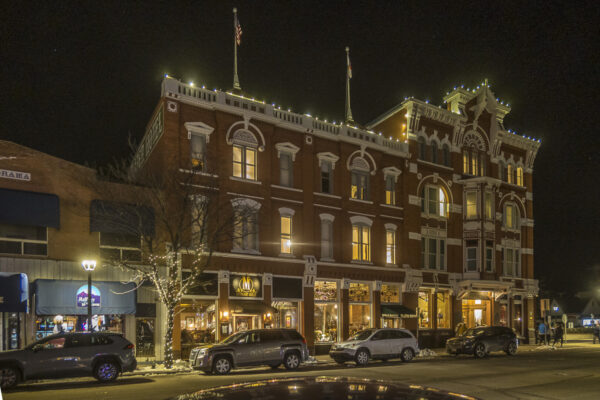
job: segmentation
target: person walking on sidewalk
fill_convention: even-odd
[[[563,324],[559,322],[559,324],[558,322],[554,331],[554,338],[553,345],[554,347],[559,340],[560,342],[561,347],[563,347],[563,337],[564,331],[562,325]]]
[[[546,334],[547,328],[545,323],[543,322],[545,321],[541,321],[538,327],[538,329],[540,340],[540,344],[547,344],[547,338]]]
[[[593,344],[596,344],[597,339],[598,340],[600,344],[600,322],[596,321],[592,331],[593,333]]]

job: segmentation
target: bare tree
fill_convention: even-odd
[[[129,270],[139,287],[143,282],[150,282],[159,300],[166,308],[166,330],[164,348],[164,367],[171,368],[173,364],[173,325],[178,306],[188,290],[196,284],[203,271],[210,265],[212,256],[222,242],[232,243],[254,234],[246,228],[249,220],[255,221],[256,209],[243,203],[237,204],[219,195],[214,175],[199,171],[197,167],[185,169],[177,167],[132,169],[129,162],[120,162],[99,170],[95,186],[99,198],[111,200],[92,203],[92,208],[104,225],[103,229],[133,240],[140,239],[140,253],[132,253],[103,257],[104,265]],[[182,274],[182,258],[187,259],[186,274]]]

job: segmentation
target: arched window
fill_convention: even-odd
[[[257,152],[258,142],[255,136],[251,132],[243,130],[238,130],[233,135],[233,176],[239,178],[251,180],[257,180]]]
[[[418,145],[418,149],[419,159],[424,160],[426,160],[426,146],[425,139],[421,136],[420,136],[417,141]]]
[[[434,141],[432,141],[431,148],[431,161],[434,163],[438,163],[438,146],[436,142]]]
[[[477,150],[473,148],[471,151],[471,175],[475,175],[474,176],[478,175],[479,171],[478,164],[479,159]]]
[[[371,245],[370,237],[372,221],[368,218],[360,216],[354,216],[350,218],[352,226],[352,260],[357,261],[369,262],[371,259],[371,250],[370,243]]]
[[[517,185],[522,186],[524,186],[523,173],[523,168],[521,167],[517,167]]]
[[[507,202],[504,207],[503,222],[504,227],[507,229],[517,230],[520,226],[520,215],[519,210],[516,204],[512,202]]]
[[[449,208],[448,197],[442,187],[434,185],[424,185],[421,191],[421,195],[422,213],[429,215],[444,217],[447,217]]]
[[[443,164],[446,166],[450,166],[450,152],[449,147],[447,144],[443,144],[442,148],[443,158]]]
[[[485,154],[484,152],[480,152],[479,157],[480,155],[480,176],[486,176],[487,174],[487,164]]]
[[[370,166],[368,161],[362,157],[355,157],[350,165],[351,179],[351,199],[368,200],[369,196],[369,186]]]

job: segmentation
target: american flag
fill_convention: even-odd
[[[349,57],[349,53],[347,53],[347,68],[348,68],[347,72],[348,78],[352,78],[352,69]]]
[[[239,46],[241,43],[242,29],[236,14],[235,31],[235,36],[237,45]]]

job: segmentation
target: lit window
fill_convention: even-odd
[[[485,153],[481,152],[480,155],[480,176],[486,176],[487,174],[487,165],[485,157]]]
[[[289,216],[281,216],[281,254],[292,254],[292,218]]]
[[[241,145],[233,144],[233,176],[235,177],[252,180],[256,180],[256,149]]]
[[[190,149],[191,153],[191,158],[192,166],[197,169],[203,171],[206,169],[206,136],[202,134],[192,134],[191,137]]]
[[[493,212],[492,197],[492,193],[490,192],[485,192],[485,218],[489,220],[493,220]]]
[[[510,164],[508,164],[507,169],[507,182],[511,184],[514,183],[514,179],[513,172],[514,174],[513,168],[514,167]]]
[[[466,216],[468,219],[477,218],[478,215],[477,210],[477,192],[472,191],[466,193]]]
[[[523,169],[522,167],[518,167],[517,170],[517,185],[522,186],[524,186],[523,175]]]
[[[396,204],[395,203],[395,177],[393,176],[386,176],[385,184],[386,184],[385,200],[385,204],[392,205]]]
[[[386,263],[391,264],[396,264],[396,239],[395,241],[396,232],[393,230],[386,230]]]
[[[352,225],[352,259],[356,261],[370,261],[370,227],[363,225]]]
[[[509,229],[518,229],[519,225],[519,220],[518,209],[514,203],[509,203],[505,205],[504,214],[504,226]]]
[[[351,184],[351,198],[355,199],[366,200],[368,199],[368,195],[369,177],[368,172],[352,171],[351,176],[352,181]]]
[[[472,150],[471,155],[471,175],[475,175],[474,176],[478,175],[478,157],[477,152],[476,150]]]
[[[424,186],[421,193],[422,208],[422,212],[426,214],[439,216],[446,217],[448,213],[449,206],[447,200],[446,195],[444,191],[441,187],[433,186]]]
[[[469,172],[469,155],[467,149],[463,150],[463,173],[468,174]]]

